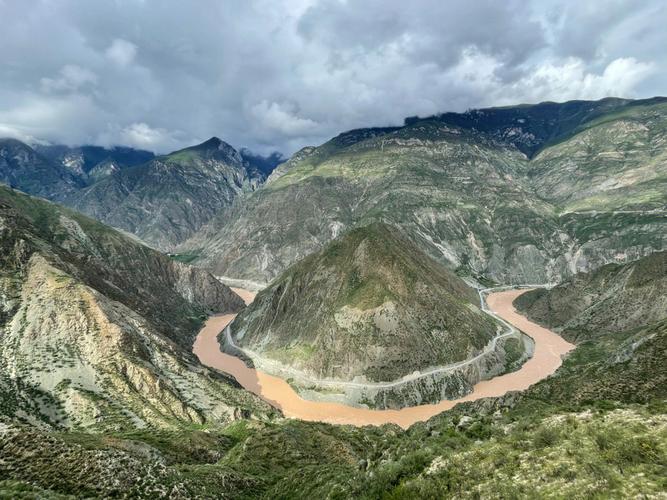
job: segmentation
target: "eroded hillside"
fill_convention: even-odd
[[[268,412],[268,407],[221,376],[200,366],[188,351],[206,313],[236,311],[243,306],[241,299],[207,273],[176,262],[84,216],[0,186],[0,346],[2,413],[36,425],[61,428],[119,429],[174,426],[186,423],[225,422],[244,414]]]

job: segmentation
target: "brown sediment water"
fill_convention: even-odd
[[[444,400],[438,403],[403,408],[399,410],[373,410],[348,406],[340,403],[311,401],[301,398],[287,382],[279,378],[249,367],[240,359],[220,351],[217,336],[234,318],[234,314],[211,316],[196,338],[193,350],[203,364],[230,374],[246,389],[254,393],[283,412],[286,417],[337,424],[348,424],[357,426],[393,423],[406,428],[417,422],[426,420],[439,413],[452,408],[459,403],[487,397],[498,397],[508,392],[522,390],[554,373],[561,364],[563,355],[575,347],[555,333],[532,322],[517,312],[512,304],[514,299],[528,290],[499,291],[488,295],[487,304],[490,310],[531,337],[535,344],[534,354],[519,370],[477,383],[470,394],[455,400]],[[248,303],[254,298],[254,293],[239,289],[232,289]]]

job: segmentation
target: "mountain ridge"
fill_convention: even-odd
[[[343,133],[317,148],[305,148],[274,171],[268,182],[206,225],[176,249],[191,256],[193,262],[224,276],[268,282],[294,262],[317,250],[344,231],[383,218],[401,227],[415,243],[440,262],[468,273],[473,278],[502,283],[552,282],[615,260],[630,260],[666,247],[664,210],[667,205],[667,160],[660,146],[667,136],[667,104],[664,97],[617,106],[586,122],[586,128],[556,144],[548,146],[530,159],[510,140],[428,118],[397,128],[362,129]],[[589,106],[591,102],[577,102],[575,107]],[[594,141],[595,149],[587,151],[587,144]],[[299,199],[296,207],[289,200]]]

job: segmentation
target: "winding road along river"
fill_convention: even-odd
[[[236,317],[232,314],[211,316],[198,335],[192,350],[204,365],[220,370],[231,375],[246,389],[256,394],[283,412],[286,417],[337,424],[366,425],[378,425],[393,423],[406,428],[419,421],[424,421],[441,412],[450,409],[458,403],[489,397],[499,397],[510,391],[522,390],[554,373],[561,364],[563,355],[575,347],[555,333],[532,322],[517,312],[512,304],[514,299],[527,290],[504,291],[488,294],[486,301],[490,310],[534,339],[535,345],[534,355],[516,371],[477,383],[472,393],[455,400],[444,400],[438,403],[409,407],[398,410],[373,410],[353,407],[338,403],[309,401],[301,398],[288,383],[279,378],[248,367],[238,358],[221,352],[217,339],[218,334]],[[232,289],[248,303],[254,299],[254,293],[240,289]]]

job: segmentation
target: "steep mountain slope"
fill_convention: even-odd
[[[27,145],[15,139],[0,139],[0,182],[29,193],[51,199],[61,200],[82,187],[81,181],[67,169],[61,165],[54,164]]]
[[[485,346],[495,336],[497,325],[477,308],[478,294],[449,271],[441,268],[387,225],[377,223],[350,232],[327,246],[324,250],[301,261],[283,274],[268,288],[259,293],[255,300],[236,320],[232,328],[234,338],[240,346],[245,346],[321,377],[336,377],[350,380],[362,374],[372,381],[390,381],[424,367],[447,364],[465,359]]]
[[[52,204],[0,186],[0,389],[1,413],[33,423],[61,427],[84,427],[98,430],[227,421],[249,411],[267,412],[266,406],[225,379],[198,364],[190,352],[190,347],[206,313],[236,311],[242,307],[241,299],[207,273],[176,262],[90,219]]]
[[[664,209],[667,180],[667,102],[660,100],[626,107],[601,116],[586,124],[583,130],[570,139],[554,145],[537,154],[531,164],[529,174],[539,196],[553,202],[564,212],[597,210],[602,211],[649,211],[653,209]]]
[[[313,379],[364,382],[391,382],[418,371],[468,360],[480,354],[490,345],[496,346],[477,363],[459,371],[431,376],[428,384],[422,379],[415,381],[412,390],[403,386],[375,391],[346,391],[346,402],[396,407],[427,401],[432,402],[470,392],[472,385],[481,379],[518,366],[527,354],[521,338],[509,338],[492,345],[491,340],[502,331],[501,325],[480,310],[478,294],[455,275],[432,260],[394,228],[382,223],[374,223],[351,231],[290,268],[258,295],[253,303],[239,315],[231,327],[231,337],[261,369],[281,374],[287,370],[295,385],[313,386],[289,369],[294,369]]]
[[[210,224],[182,247],[201,256],[198,263],[212,269],[216,274],[265,281],[270,280],[294,262],[319,249],[326,243],[351,227],[382,219],[402,227],[404,232],[423,249],[442,261],[481,268],[489,258],[495,259],[493,267],[500,273],[505,269],[500,256],[486,255],[492,252],[506,254],[509,260],[525,246],[549,247],[557,229],[549,206],[539,201],[520,183],[514,181],[525,162],[523,155],[514,149],[498,146],[459,129],[453,129],[430,122],[391,132],[385,130],[355,131],[343,134],[321,147],[302,152],[274,172],[265,186]],[[521,214],[540,230],[504,231],[505,226]],[[537,254],[535,261],[545,261],[544,256]],[[519,264],[514,272],[523,273]]]
[[[535,290],[520,296],[514,305],[534,320],[547,325],[578,344],[578,348],[551,383],[542,384],[536,393],[548,401],[584,401],[604,399],[641,402],[667,397],[667,372],[664,361],[667,350],[667,252],[659,252],[624,265],[608,264],[591,273],[578,274],[569,280],[550,290]]]
[[[502,108],[463,114],[455,121],[450,114],[410,121],[403,127],[358,130],[344,133],[319,147],[304,149],[274,171],[265,185],[214,220],[179,248],[215,274],[268,282],[293,263],[315,251],[347,229],[382,219],[398,225],[415,244],[442,262],[475,276],[501,282],[555,282],[578,271],[589,270],[608,262],[630,260],[667,247],[666,184],[657,181],[664,169],[665,99],[641,101],[610,100]],[[628,213],[600,204],[592,206],[595,210],[563,212],[557,191],[576,193],[567,196],[586,198],[585,190],[605,191],[604,176],[609,175],[626,186],[618,195],[632,191],[634,199],[651,199],[651,203],[634,205],[639,210]],[[588,172],[592,161],[600,171],[568,177],[567,156],[560,153],[584,141],[591,133],[599,138],[581,172]],[[627,114],[648,131],[651,140],[639,141],[619,133],[633,129],[626,126]],[[609,165],[604,151],[621,148],[633,162]],[[561,158],[552,175],[560,182],[558,190],[549,187],[551,157]],[[526,146],[531,153],[543,148],[530,160],[520,148],[524,134],[531,137]],[[604,132],[610,126],[618,133]]]
[[[264,174],[257,169],[249,166],[231,146],[216,138],[212,138],[204,143],[153,159],[145,164],[122,170],[69,197],[66,204],[105,223],[131,232],[150,244],[167,251],[189,236],[223,208],[229,206],[240,193],[254,189],[264,180]]]
[[[559,331],[569,340],[580,341],[596,338],[603,335],[634,329],[655,323],[667,317],[667,252],[659,252],[633,262],[622,265],[610,264],[602,267],[591,273],[577,274],[568,281],[550,290],[540,289],[522,295],[515,304],[519,309],[535,320]]]
[[[155,155],[151,152],[127,147],[115,146],[107,149],[99,146],[86,145],[78,147],[70,147],[62,145],[36,145],[32,147],[41,155],[53,163],[65,168],[83,184],[88,185],[125,168],[141,164],[153,159]]]

